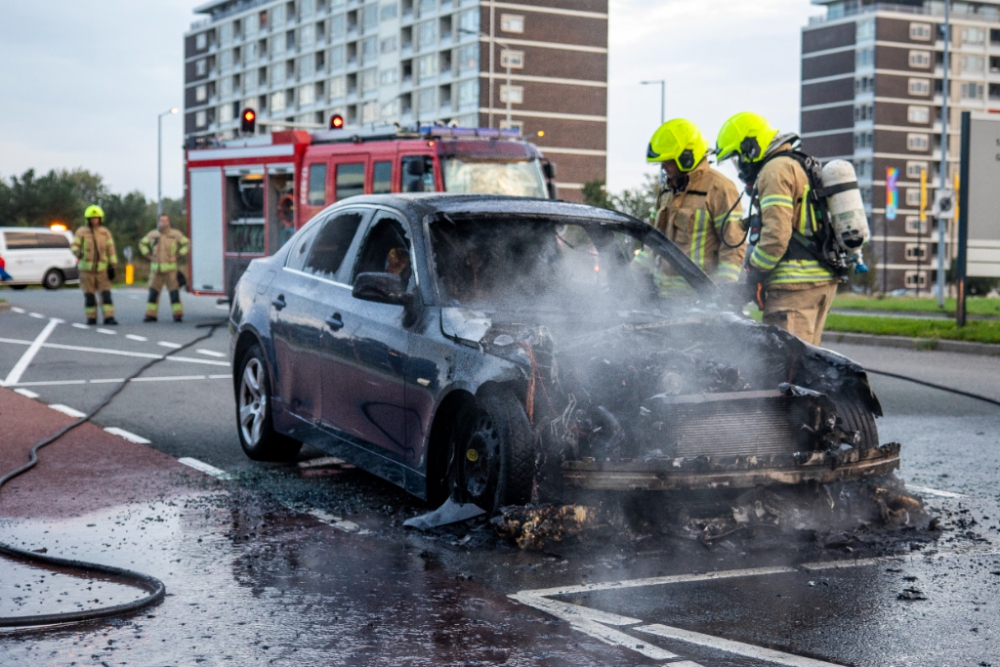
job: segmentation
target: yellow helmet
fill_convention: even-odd
[[[95,217],[99,218],[103,221],[105,215],[103,210],[100,206],[96,205],[91,205],[86,208],[84,215],[85,220],[89,220]]]
[[[681,172],[689,172],[701,162],[708,150],[709,146],[698,127],[693,123],[685,119],[678,118],[667,121],[658,128],[650,140],[647,152],[647,162],[654,163],[674,160]]]
[[[741,162],[750,163],[757,162],[761,160],[771,142],[778,133],[763,116],[750,112],[742,112],[733,116],[724,123],[718,134],[716,150],[717,159],[722,160],[738,155]]]

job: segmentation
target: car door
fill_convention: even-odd
[[[318,424],[322,418],[322,377],[325,371],[324,333],[330,328],[330,293],[345,290],[334,279],[354,234],[370,212],[364,209],[352,209],[331,214],[311,225],[295,240],[284,266],[269,287],[270,305],[270,327],[275,359],[275,386],[272,390],[285,410],[311,423]],[[345,236],[346,242],[338,241]]]
[[[416,453],[408,446],[406,437],[407,417],[404,396],[404,384],[409,334],[403,325],[404,309],[400,306],[352,298],[338,312],[344,324],[340,333],[328,333],[330,369],[323,376],[324,420],[337,429],[374,446],[377,452],[397,461],[414,466]],[[345,275],[345,282],[352,284],[360,272],[388,272],[402,275],[412,290],[413,282],[411,236],[402,217],[383,209],[377,209],[357,245],[353,264]]]

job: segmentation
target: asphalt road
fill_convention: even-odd
[[[255,464],[242,456],[235,433],[225,330],[151,368],[94,419],[100,426],[121,428],[151,441],[150,446],[176,457],[193,457],[236,475],[240,492],[348,517],[371,534],[304,540],[291,565],[262,547],[258,555],[212,574],[260,592],[246,601],[290,628],[311,614],[312,601],[335,600],[351,612],[324,619],[332,628],[391,622],[405,635],[408,619],[453,618],[459,636],[447,636],[448,648],[380,643],[344,662],[376,665],[375,655],[394,657],[380,664],[666,664],[682,666],[821,665],[1000,665],[1000,487],[1000,407],[887,377],[870,378],[887,414],[878,423],[881,439],[903,442],[901,477],[921,494],[948,529],[935,544],[912,543],[910,553],[860,560],[850,546],[806,557],[795,544],[754,550],[729,540],[708,550],[699,544],[646,551],[638,545],[603,544],[532,554],[458,532],[440,536],[416,534],[399,527],[399,520],[425,508],[385,483],[359,472],[323,480],[299,480],[284,466]],[[84,412],[101,400],[114,384],[100,381],[125,377],[153,357],[207,333],[196,325],[221,321],[226,315],[212,300],[185,296],[186,322],[141,324],[144,295],[139,289],[115,291],[120,326],[109,332],[72,326],[82,321],[82,298],[77,290],[1,292],[18,310],[0,311],[0,378],[49,402]],[[1000,399],[1000,359],[935,352],[915,352],[843,345],[837,350],[872,368],[911,375]],[[507,617],[516,633],[485,635],[456,611],[473,605]],[[48,336],[26,368],[16,364],[47,327]],[[289,574],[305,565],[318,573],[307,585]],[[334,572],[349,575],[328,598]],[[462,637],[479,644],[463,660]],[[285,664],[319,664],[286,653]],[[405,605],[396,600],[400,587],[413,595]],[[184,558],[198,560],[188,539]],[[382,605],[387,598],[395,600],[390,613]],[[61,523],[68,536],[79,529]],[[493,657],[483,644],[497,647]],[[534,623],[538,633],[523,631]]]

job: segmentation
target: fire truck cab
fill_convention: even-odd
[[[362,131],[333,130],[313,132],[292,130],[221,142],[216,145],[186,150],[186,200],[191,251],[189,257],[189,289],[193,294],[231,296],[238,280],[252,259],[274,254],[298,229],[328,205],[354,195],[407,192],[444,192],[497,194],[556,199],[555,165],[548,161],[534,144],[523,140],[517,131],[427,126],[405,130],[393,126]]]

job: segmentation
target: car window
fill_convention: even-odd
[[[305,230],[296,238],[294,238],[294,245],[289,252],[286,262],[286,267],[292,269],[299,270],[303,270],[305,263],[309,257],[309,251],[313,241],[322,222],[309,227]]]
[[[364,173],[365,167],[364,163],[354,163],[350,164],[341,164],[336,166],[336,200],[340,201],[348,197],[364,194]]]
[[[431,192],[435,191],[433,158],[429,156],[407,156],[402,158],[402,192]]]
[[[6,241],[6,246],[8,250],[38,249],[37,238],[38,234],[34,232],[15,232],[9,231],[4,233]]]
[[[372,226],[359,252],[352,276],[352,284],[358,274],[367,272],[384,273],[393,273],[401,276],[408,287],[413,277],[410,241],[402,224],[395,217],[381,216]]]
[[[321,222],[308,251],[308,258],[305,263],[302,270],[308,273],[328,279],[333,279],[336,275],[351,244],[363,218],[363,214],[358,211],[349,211],[331,217]]]
[[[372,193],[375,194],[391,193],[392,161],[379,161],[374,163],[373,172],[373,184]]]

